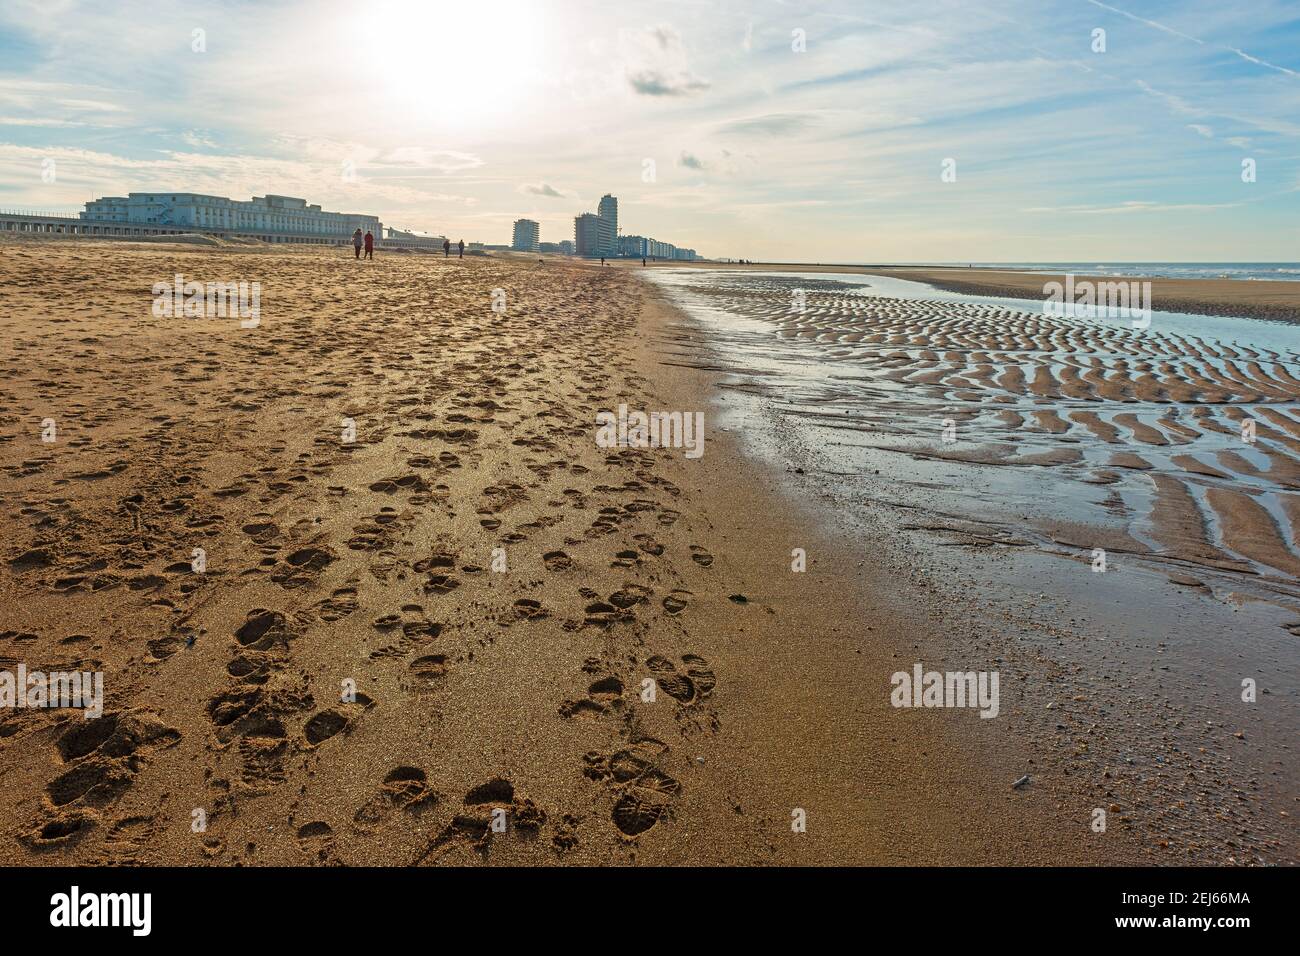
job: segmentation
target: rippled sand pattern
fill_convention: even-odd
[[[985,495],[995,503],[1001,491],[1036,510],[1027,517],[1050,545],[1127,551],[1206,569],[1256,576],[1269,589],[1293,594],[1300,569],[1300,410],[1300,366],[1296,352],[1181,333],[1159,314],[1145,331],[1122,321],[1049,316],[980,303],[881,297],[832,280],[745,277],[743,281],[713,278],[710,285],[688,291],[697,304],[769,324],[789,355],[815,343],[819,360],[837,363],[793,401],[801,415],[871,435],[867,448],[899,451],[924,459],[1003,469]],[[1246,423],[1253,422],[1253,442],[1242,436]],[[1256,322],[1237,325],[1248,333]]]

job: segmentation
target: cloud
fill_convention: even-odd
[[[773,136],[798,132],[814,124],[814,115],[810,113],[786,113],[772,113],[734,119],[721,122],[716,128],[719,134],[756,134]]]
[[[1158,90],[1141,80],[1137,80],[1136,85],[1146,93],[1166,103],[1173,112],[1184,114],[1199,114],[1203,112],[1194,107],[1181,97]]]
[[[1209,127],[1201,124],[1188,124],[1188,128],[1194,131],[1205,138],[1214,138],[1213,130]]]
[[[702,170],[706,169],[706,164],[696,156],[683,150],[678,158],[678,165],[689,169]]]
[[[1171,211],[1203,210],[1235,207],[1240,203],[1161,203],[1153,201],[1126,201],[1116,205],[1082,205],[1047,207],[1031,207],[1020,210],[1026,213],[1045,213],[1056,214],[1067,213],[1097,215],[1140,213],[1159,213]]]
[[[690,66],[680,34],[671,25],[661,25],[648,30],[637,32],[624,31],[620,37],[627,81],[633,90],[640,95],[659,97],[686,96],[709,88],[710,83],[694,73]]]
[[[437,170],[445,173],[480,167],[484,164],[482,158],[470,153],[445,150],[436,150],[424,147],[412,146],[401,146],[380,154],[373,162],[380,165],[414,167]]]
[[[1236,55],[1252,63],[1287,74],[1294,76],[1300,76],[1299,72],[1287,68],[1278,66],[1248,54],[1238,48],[1230,48]]]
[[[526,183],[519,186],[518,191],[524,194],[541,196],[551,198],[564,198],[565,195],[548,184],[543,182],[542,183],[532,184]]]
[[[217,148],[217,144],[211,139],[197,131],[191,130],[182,132],[181,137],[182,141],[194,148]]]
[[[1129,19],[1181,38],[1193,41],[1198,44],[1204,44],[1204,41],[1169,27],[1156,21],[1139,17],[1120,9],[1101,3],[1096,0],[1087,0],[1093,5],[1111,12],[1119,14]]]
[[[653,70],[644,70],[627,74],[628,81],[634,91],[642,95],[657,96],[679,96],[688,95],[709,88],[708,82],[689,73],[672,76]]]

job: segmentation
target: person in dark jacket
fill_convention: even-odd
[[[364,238],[365,257],[368,259],[373,260],[374,237],[370,231],[366,231]]]

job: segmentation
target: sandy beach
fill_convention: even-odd
[[[0,579],[0,656],[6,669],[103,672],[103,715],[24,707],[0,715],[0,861],[9,864],[414,865],[483,864],[1039,864],[1295,862],[1293,729],[1300,427],[1293,355],[1223,350],[1185,338],[1148,346],[1100,329],[1084,333],[984,307],[867,303],[829,289],[791,316],[786,286],[669,288],[629,269],[552,258],[391,255],[356,263],[347,250],[52,241],[5,244],[0,266],[0,343],[6,356],[0,446],[4,564]],[[853,396],[853,410],[929,419],[944,402],[983,402],[1026,440],[991,437],[976,449],[908,439],[907,460],[1015,471],[1085,470],[1095,488],[1151,470],[1154,491],[1134,533],[1066,515],[1024,517],[1025,548],[966,513],[898,515],[925,481],[960,489],[964,474],[836,473],[792,437],[779,456],[757,453],[756,413],[781,433],[762,374],[683,304],[690,298],[760,324],[762,349],[830,348],[817,362],[869,376],[880,403]],[[1134,575],[1128,600],[1085,622],[1058,605],[1052,577],[1098,544],[1158,564],[1160,588]],[[900,709],[890,705],[890,676],[919,662],[1003,672],[1001,718],[984,720],[971,708]],[[596,415],[621,407],[704,414],[705,453],[693,459],[680,448],[600,447]],[[151,289],[179,274],[199,282],[260,283],[259,321],[156,316]],[[1176,667],[1225,653],[1249,657],[1201,702],[1182,704],[1195,675],[1163,672],[1171,614],[1187,629]],[[1257,448],[1196,456],[1177,445],[1238,427],[1239,406],[1259,410]],[[1263,673],[1274,710],[1229,711],[1239,673]],[[1065,342],[1092,361],[1044,361],[1026,378],[1019,367]],[[1214,284],[1177,299],[1239,310]],[[1295,300],[1255,288],[1258,308],[1280,316]],[[1008,593],[986,561],[1002,566],[1034,594]],[[1154,423],[1134,402],[1187,407]],[[1236,644],[1216,640],[1225,619],[1237,621]],[[1115,628],[1151,624],[1132,641]],[[1089,444],[1054,441],[1073,429]]]

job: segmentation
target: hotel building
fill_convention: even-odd
[[[575,228],[574,245],[576,256],[597,257],[602,255],[600,244],[600,217],[592,213],[583,213],[574,219]]]
[[[617,241],[618,233],[618,200],[610,194],[606,194],[600,200],[598,206],[598,215],[599,219],[598,234],[599,255],[611,257],[618,255]]]
[[[107,197],[89,202],[79,218],[98,222],[144,224],[182,228],[205,233],[251,235],[270,241],[300,241],[304,238],[336,239],[350,236],[356,228],[382,238],[382,224],[377,216],[323,211],[319,205],[308,205],[304,199],[273,195],[243,201],[201,194],[168,192],[164,193],[131,193],[124,197]]]
[[[525,219],[519,219],[514,223],[511,247],[514,251],[535,252],[539,251],[540,226],[536,221]]]

